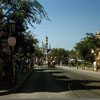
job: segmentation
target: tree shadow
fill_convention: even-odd
[[[71,87],[72,90],[91,90],[100,89],[100,81],[94,80],[73,80],[73,83]]]
[[[97,84],[99,84],[100,82],[100,81],[92,80],[74,80],[67,77],[63,75],[61,71],[56,69],[47,69],[43,68],[45,69],[35,69],[33,73],[26,81],[20,89],[16,92],[14,93],[29,93],[44,92],[51,92],[55,93],[68,91],[73,90],[87,90],[96,89],[100,89],[100,85],[98,86],[94,85]],[[87,84],[91,84],[92,83],[96,83],[90,86]],[[70,86],[70,90],[69,88]]]

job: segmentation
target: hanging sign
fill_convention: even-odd
[[[11,46],[15,46],[16,44],[16,37],[8,37],[8,45]]]

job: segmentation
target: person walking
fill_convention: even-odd
[[[94,71],[97,71],[97,62],[95,61],[94,60],[93,65]]]
[[[43,61],[41,57],[38,64],[38,67],[42,67],[43,65]]]

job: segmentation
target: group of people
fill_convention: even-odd
[[[50,66],[54,67],[52,66],[55,66],[55,60],[53,59],[48,59],[48,62],[46,62],[46,60],[42,58],[41,58],[37,61],[38,63],[38,67],[43,67],[43,64],[48,64],[48,68]]]
[[[44,62],[44,61],[41,57],[38,62],[38,67],[42,67]]]

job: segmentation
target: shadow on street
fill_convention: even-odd
[[[90,86],[87,84],[97,83],[95,84],[100,84],[100,82],[100,81],[92,80],[93,81],[89,80],[88,81],[86,80],[73,80],[63,75],[61,71],[57,69],[51,68],[37,68],[39,69],[35,69],[31,76],[29,77],[23,85],[16,93],[28,93],[43,92],[63,92],[73,90],[87,90],[96,89],[100,89],[100,85],[99,86],[97,85],[90,85]],[[69,88],[70,86],[70,90]]]

